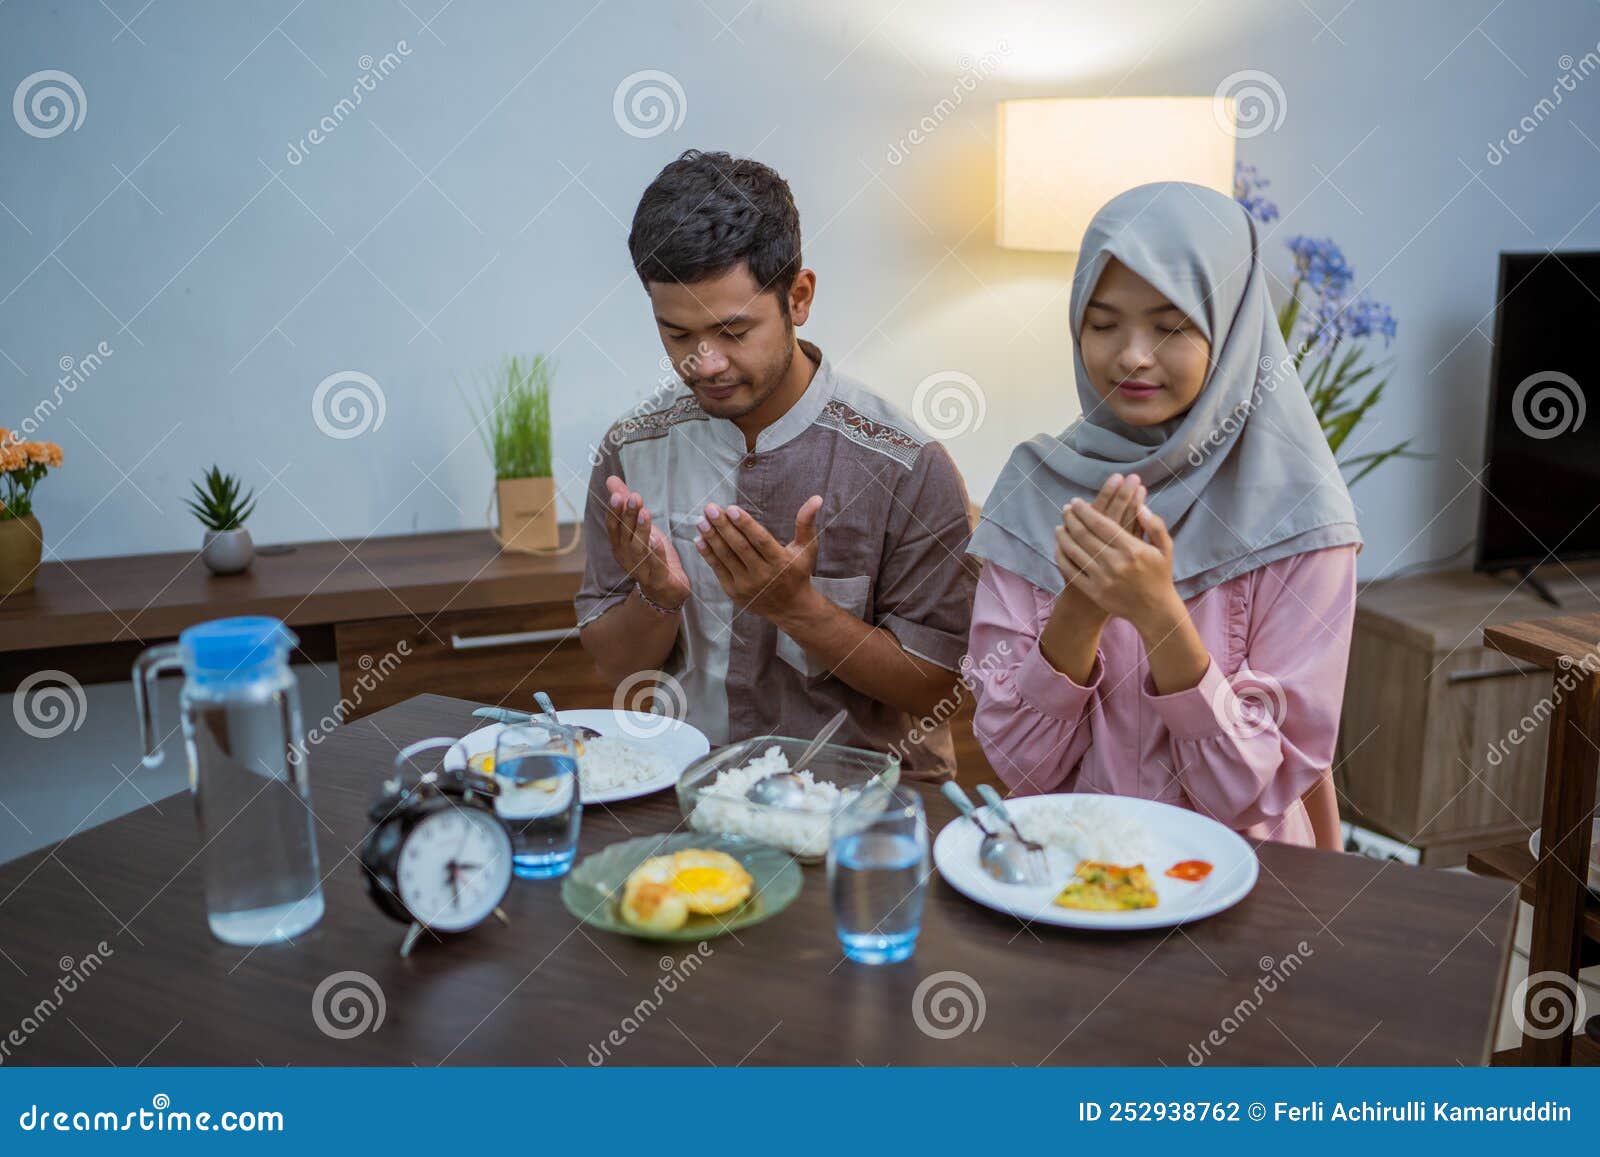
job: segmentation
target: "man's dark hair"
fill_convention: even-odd
[[[663,168],[641,196],[628,240],[635,269],[647,289],[651,282],[691,283],[722,274],[743,261],[762,288],[776,292],[786,315],[788,294],[801,267],[801,236],[798,212],[786,181],[768,165],[724,153],[690,150]]]

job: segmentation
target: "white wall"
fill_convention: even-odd
[[[917,382],[939,369],[970,373],[987,395],[986,422],[950,445],[980,499],[1015,441],[1072,417],[1064,257],[998,251],[992,243],[994,101],[1014,96],[1207,94],[1241,68],[1270,72],[1285,92],[1281,127],[1240,143],[1240,155],[1274,178],[1283,239],[1301,231],[1339,239],[1363,283],[1400,313],[1394,383],[1370,445],[1414,435],[1433,461],[1392,464],[1356,492],[1368,541],[1363,576],[1456,550],[1474,530],[1497,250],[1600,245],[1600,79],[1590,78],[1498,166],[1485,152],[1553,89],[1564,53],[1580,58],[1600,41],[1600,16],[1584,0],[1433,2],[949,2],[488,3],[208,3],[167,0],[102,4],[14,0],[0,8],[0,97],[39,69],[64,69],[83,85],[88,113],[78,130],[36,140],[0,116],[0,418],[13,426],[52,392],[60,361],[108,343],[114,352],[39,428],[66,448],[67,465],[40,488],[37,507],[54,558],[191,548],[200,533],[178,501],[190,478],[214,460],[243,473],[262,493],[253,528],[260,542],[479,525],[492,476],[454,387],[507,352],[547,351],[559,358],[558,451],[574,499],[590,443],[658,378],[660,350],[624,248],[637,194],[663,163],[691,144],[757,155],[785,173],[797,196],[821,295],[807,332],[844,368],[906,405]],[[371,375],[387,403],[382,426],[344,441],[319,433],[310,402],[319,381],[345,369]],[[682,127],[641,140],[618,127],[612,99],[623,77],[647,68],[670,72],[685,93]],[[357,82],[362,54],[380,57],[404,39],[410,54],[298,165],[285,155]],[[1006,45],[997,70],[898,165],[888,154],[976,61]]]
[[[557,430],[570,483],[599,431],[657,380],[659,351],[623,242],[637,194],[659,166],[689,144],[756,154],[777,166],[794,185],[821,291],[808,333],[843,366],[903,402],[929,372],[969,372],[988,395],[985,424],[951,446],[980,498],[1015,440],[1070,418],[1065,257],[998,251],[991,242],[993,102],[1019,95],[1206,94],[1240,68],[1271,72],[1286,94],[1282,127],[1240,143],[1240,154],[1272,176],[1286,219],[1277,232],[1334,235],[1366,283],[1401,314],[1394,386],[1371,445],[1414,434],[1436,460],[1392,466],[1359,497],[1369,540],[1363,573],[1451,550],[1472,532],[1471,490],[1413,540],[1479,460],[1496,250],[1507,247],[1600,245],[1600,91],[1579,90],[1498,167],[1484,153],[1554,85],[1561,54],[1580,56],[1600,39],[1600,18],[1589,3],[1210,3],[751,3],[451,3],[429,27],[400,2],[212,4],[158,0],[125,31],[103,6],[16,0],[0,9],[0,88],[44,67],[71,72],[88,97],[82,128],[47,140],[0,130],[0,422],[15,421],[51,391],[59,362],[108,341],[115,353],[41,428],[67,448],[68,465],[40,489],[38,509],[59,558],[190,547],[199,533],[176,499],[213,458],[245,473],[264,493],[254,526],[261,541],[455,527],[480,521],[491,475],[454,387],[508,351],[550,350],[561,361]],[[311,418],[312,390],[341,369],[371,374],[387,400],[383,425],[349,441],[323,436]],[[621,78],[650,67],[672,73],[686,94],[682,127],[646,140],[625,134],[612,116]],[[379,57],[405,39],[411,54],[298,166],[284,156],[354,86],[362,53]],[[997,70],[897,166],[887,154],[976,61],[1006,45]]]

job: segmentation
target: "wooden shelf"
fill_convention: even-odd
[[[1600,613],[1489,626],[1484,632],[1485,647],[1559,673],[1553,714],[1545,730],[1546,752],[1540,816],[1548,844],[1538,859],[1515,844],[1477,853],[1475,868],[1515,881],[1534,911],[1528,946],[1529,975],[1560,971],[1577,982],[1582,968],[1600,957],[1600,906],[1586,885],[1589,829],[1595,810],[1597,775],[1600,765],[1600,675],[1592,669],[1591,654],[1600,640]],[[1525,1028],[1521,1050],[1527,1064],[1563,1065],[1572,1063],[1575,1047],[1567,1035],[1545,1036]]]
[[[273,615],[298,631],[350,620],[494,609],[550,603],[570,603],[579,586],[584,566],[583,552],[543,556],[502,551],[486,529],[386,536],[262,547],[248,572],[226,577],[212,576],[192,551],[42,563],[34,590],[0,599],[0,653],[126,642],[143,644],[173,636],[197,622],[231,615]]]
[[[1522,900],[1530,904],[1535,903],[1535,859],[1524,841],[1479,850],[1469,853],[1467,863],[1470,870],[1476,874],[1504,879],[1518,885]],[[1584,950],[1585,966],[1589,963],[1600,963],[1600,904],[1591,893],[1586,904],[1582,926],[1586,942]]]

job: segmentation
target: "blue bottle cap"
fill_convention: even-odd
[[[188,672],[210,681],[253,676],[264,666],[283,662],[287,651],[298,643],[298,637],[278,619],[270,616],[244,616],[208,621],[184,630],[178,637]]]

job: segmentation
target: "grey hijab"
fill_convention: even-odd
[[[1058,436],[1040,435],[1016,447],[989,496],[968,551],[1002,566],[1055,595],[1065,586],[1054,560],[1054,535],[1064,505],[1075,495],[1091,502],[1111,473],[1137,473],[1150,492],[1146,503],[1164,520],[1174,541],[1174,585],[1186,600],[1222,582],[1291,555],[1362,542],[1346,487],[1279,332],[1251,216],[1230,197],[1195,184],[1167,182],[1140,186],[1118,195],[1098,212],[1084,235],[1070,299],[1076,387],[1084,416]],[[1109,259],[1114,256],[1173,302],[1202,330],[1211,346],[1211,362],[1203,388],[1188,411],[1154,427],[1133,427],[1117,419],[1092,387],[1076,343],[1088,301]]]

